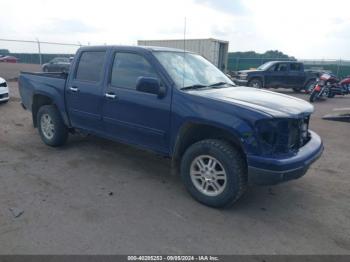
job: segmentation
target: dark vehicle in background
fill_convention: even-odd
[[[42,65],[42,70],[45,72],[69,72],[69,70],[72,59],[65,57],[56,57],[49,62],[45,64]]]
[[[298,178],[304,175],[310,166],[322,153],[323,145],[319,136],[309,129],[309,120],[314,109],[311,104],[303,100],[269,91],[236,86],[224,73],[200,55],[176,49],[153,47],[119,46],[101,46],[99,47],[83,47],[78,50],[68,74],[56,73],[21,73],[19,77],[19,88],[23,107],[31,111],[34,126],[38,128],[42,141],[48,145],[56,147],[64,144],[69,134],[77,130],[146,149],[171,158],[174,169],[179,171],[185,185],[192,196],[200,202],[213,207],[224,207],[232,204],[240,198],[249,184],[270,185]]]
[[[0,55],[0,62],[15,63],[16,63],[20,60],[19,59],[13,56],[6,55],[4,56],[5,55]]]
[[[242,70],[237,72],[237,77],[234,81],[237,85],[248,86],[258,88],[292,88],[294,91],[299,92],[304,89],[306,92],[310,92],[315,83],[319,73],[311,71],[304,70],[304,64],[299,62],[293,61],[272,61],[264,64],[253,70]]]

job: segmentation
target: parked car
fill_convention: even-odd
[[[171,158],[174,169],[179,171],[185,185],[192,196],[200,202],[213,207],[224,207],[232,204],[240,198],[250,184],[270,185],[302,177],[309,167],[322,153],[323,145],[319,136],[308,128],[310,117],[314,109],[311,104],[303,100],[269,91],[235,86],[229,78],[212,64],[199,55],[181,50],[167,48],[124,46],[103,46],[101,47],[83,47],[78,50],[68,74],[21,73],[19,77],[19,89],[22,100],[23,107],[31,111],[34,125],[38,130],[43,142],[50,146],[58,147],[64,144],[70,132],[77,130],[150,150]]]
[[[9,98],[9,91],[6,80],[0,77],[0,103],[3,103],[8,102]]]
[[[66,57],[57,57],[53,59],[50,62],[43,64],[42,69],[45,72],[68,72],[71,63],[71,59]]]
[[[259,88],[292,88],[294,91],[299,92],[303,90],[310,92],[314,85],[319,74],[319,73],[311,71],[304,70],[304,66],[303,63],[292,61],[272,61],[264,64],[253,70],[242,70],[238,72],[237,77],[234,82],[239,85],[254,87]]]
[[[17,63],[19,59],[13,56],[11,56],[5,55],[7,56],[0,55],[0,62],[15,63]]]

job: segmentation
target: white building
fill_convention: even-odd
[[[229,42],[211,38],[207,39],[189,39],[183,40],[185,39],[175,40],[139,40],[138,43],[139,46],[155,46],[175,48],[192,52],[197,53],[201,55],[211,62],[221,70],[225,72],[227,68],[228,50]]]

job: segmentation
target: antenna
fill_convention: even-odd
[[[183,47],[183,86],[181,87],[184,87],[185,83],[185,65],[186,67],[185,63],[186,47],[186,34],[187,20],[185,16],[184,21],[184,30]]]

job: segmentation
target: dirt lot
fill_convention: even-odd
[[[37,71],[37,72],[41,71],[41,66],[37,64],[33,64],[15,63],[0,63],[0,77],[1,77],[7,80],[17,78],[20,72],[23,71],[29,71],[27,72]]]
[[[0,105],[0,254],[112,254],[157,253],[268,254],[350,254],[350,163],[349,159],[350,145],[349,137],[350,124],[322,120],[321,116],[336,107],[350,107],[350,97],[339,97],[316,104],[316,111],[311,122],[311,128],[321,135],[325,144],[325,152],[302,179],[272,187],[253,187],[233,208],[226,210],[217,210],[206,207],[194,201],[186,192],[179,178],[171,175],[169,161],[155,155],[120,144],[93,137],[71,136],[69,142],[65,147],[56,149],[45,146],[32,126],[30,114],[21,108],[16,83],[10,82],[12,98],[8,104]],[[9,208],[16,208],[25,212],[15,219]]]

